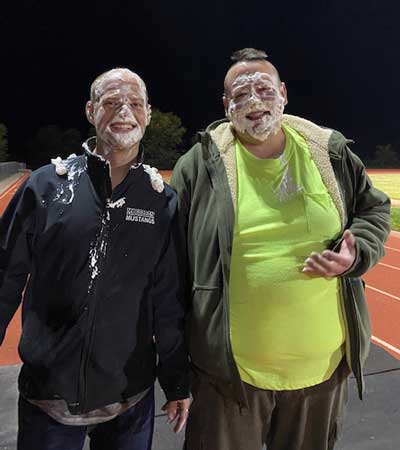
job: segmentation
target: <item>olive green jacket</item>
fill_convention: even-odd
[[[186,274],[186,293],[188,304],[187,336],[190,356],[194,369],[210,379],[223,394],[233,398],[242,406],[247,407],[247,401],[232,351],[230,336],[229,311],[229,277],[237,192],[237,179],[234,137],[230,122],[223,120],[211,124],[205,132],[199,134],[199,143],[179,159],[172,176],[171,185],[177,190],[182,250],[182,269]],[[390,200],[386,195],[373,187],[360,160],[348,147],[349,142],[339,132],[321,127],[299,117],[284,115],[284,122],[299,132],[307,142],[312,157],[339,212],[343,230],[350,228],[356,239],[356,260],[350,270],[340,277],[341,298],[346,327],[346,356],[349,366],[357,379],[360,399],[364,388],[362,368],[369,351],[371,333],[363,283],[360,278],[384,255],[384,244],[390,230]],[[342,241],[332,242],[331,248],[337,249]]]

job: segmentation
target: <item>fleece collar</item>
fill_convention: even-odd
[[[342,226],[344,226],[345,218],[344,207],[340,192],[330,160],[329,149],[330,140],[334,132],[333,130],[321,127],[308,120],[295,116],[285,114],[283,117],[283,123],[294,129],[303,136],[309,148],[311,156],[315,163],[321,175],[321,177],[340,215]],[[234,206],[236,209],[237,191],[237,177],[235,147],[235,137],[231,123],[229,121],[223,120],[213,124],[207,129],[210,135],[212,140],[216,146],[224,163]]]

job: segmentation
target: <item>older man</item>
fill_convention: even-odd
[[[347,378],[351,369],[357,380],[360,396],[363,389],[362,367],[368,353],[370,329],[361,276],[383,256],[383,244],[389,232],[389,201],[386,195],[373,188],[361,162],[348,148],[348,141],[339,133],[298,117],[282,115],[288,94],[276,68],[267,60],[264,51],[244,49],[234,54],[234,63],[226,73],[223,98],[227,119],[212,124],[200,137],[200,142],[180,159],[173,173],[172,185],[177,189],[182,240],[186,244],[187,294],[190,304],[188,323],[189,348],[194,376],[193,393],[194,400],[186,432],[187,450],[259,450],[266,442],[268,450],[327,450],[333,448],[339,431],[347,396]]]
[[[26,284],[22,313],[22,334],[19,349],[23,364],[19,379],[20,392],[18,450],[81,450],[87,433],[91,439],[91,448],[97,450],[150,450],[154,419],[154,382],[156,374],[156,356],[158,352],[158,376],[168,401],[165,407],[170,421],[177,419],[175,431],[182,429],[188,414],[188,367],[183,336],[183,310],[179,297],[179,283],[174,235],[176,196],[153,169],[143,165],[143,148],[139,145],[151,116],[145,84],[139,76],[127,69],[113,69],[94,80],[86,110],[88,120],[96,127],[96,137],[84,144],[85,152],[82,156],[72,155],[65,160],[55,158],[52,164],[34,172],[13,198],[1,221],[0,343],[10,321],[20,302]]]

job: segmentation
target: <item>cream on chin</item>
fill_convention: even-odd
[[[280,128],[284,107],[284,98],[280,95],[272,101],[251,100],[240,109],[236,108],[230,103],[227,115],[236,130],[241,133],[246,133],[257,140],[264,141],[270,136],[276,134]]]
[[[137,123],[130,122],[125,124],[121,122],[113,122],[106,127],[106,129],[101,132],[97,132],[98,139],[102,142],[101,149],[105,157],[114,151],[128,150],[139,144],[144,134],[144,129]]]

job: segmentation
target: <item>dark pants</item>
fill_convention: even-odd
[[[350,372],[344,359],[329,380],[312,387],[289,391],[276,391],[264,390],[245,384],[246,392],[250,408],[241,410],[236,402],[223,396],[214,385],[206,381],[200,376],[195,376],[192,389],[194,399],[187,424],[185,450],[261,450],[266,443],[268,450],[331,450],[336,442],[342,421],[347,400],[347,379]]]
[[[144,398],[124,413],[107,422],[91,426],[89,431],[87,426],[78,426],[64,425],[54,420],[39,408],[20,397],[19,402],[19,425],[17,450],[82,450],[86,435],[90,436],[90,450],[151,450],[154,422],[154,390],[152,389]]]

